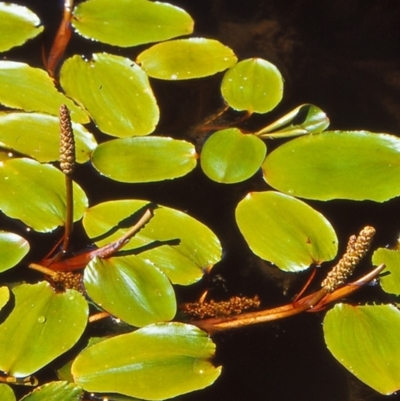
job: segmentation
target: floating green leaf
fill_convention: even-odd
[[[79,339],[86,325],[88,313],[87,303],[82,295],[74,290],[68,290],[64,293],[56,294],[47,282],[42,282],[34,285],[24,284],[14,287],[15,306],[11,313],[0,326],[0,342],[2,346],[2,356],[0,360],[0,370],[14,377],[24,377],[30,375],[49,363],[72,347]]]
[[[13,113],[0,113],[0,145],[4,148],[10,149],[31,157],[41,162],[59,161],[60,135],[59,121],[58,117],[48,115],[39,113],[24,113],[17,112]],[[93,135],[86,130],[82,125],[76,123],[72,123],[74,133],[76,148],[76,158],[78,163],[84,163],[90,158],[90,154],[97,145]]]
[[[152,2],[145,0],[113,0],[111,7],[109,0],[89,0],[80,4],[74,9],[72,23],[79,33],[83,36],[116,46],[126,47],[167,40],[175,37],[192,33],[194,23],[191,17],[184,10],[167,3]]]
[[[268,184],[282,192],[309,199],[324,200],[336,199],[371,200],[382,202],[400,195],[400,139],[392,135],[372,133],[365,131],[327,131],[320,134],[303,136],[290,141],[279,147],[268,155],[263,165],[264,177]]]
[[[95,258],[86,268],[84,274],[84,285],[90,298],[105,310],[128,324],[139,327],[152,323],[171,320],[176,314],[176,302],[173,288],[167,277],[155,266],[151,263],[132,255],[128,258],[124,257],[117,257],[106,259]]]
[[[199,280],[203,275],[205,270],[209,270],[216,263],[220,260],[222,251],[220,243],[218,239],[209,228],[182,212],[159,205],[154,212],[154,216],[148,224],[133,237],[123,250],[128,252],[130,250],[145,261],[149,261],[162,270],[174,284],[187,285]],[[136,221],[131,218],[148,206],[150,202],[139,200],[121,200],[102,203],[88,209],[83,219],[83,224],[89,237],[93,239],[98,246],[102,246],[120,237]]]
[[[10,298],[10,291],[8,287],[4,286],[2,287],[0,287],[0,311],[8,302]]]
[[[275,264],[282,270],[294,272],[306,269],[312,264],[318,265],[334,258],[337,252],[337,238],[334,230],[324,216],[300,200],[287,195],[272,191],[265,192],[250,192],[238,205],[236,211],[236,220],[240,230],[253,252],[262,258]]]
[[[92,392],[113,392],[148,400],[161,400],[207,387],[217,379],[221,372],[221,368],[215,368],[210,361],[215,351],[215,346],[206,333],[193,326],[180,323],[161,323],[147,326],[132,333],[121,335],[101,342],[86,349],[79,354],[72,366],[72,372],[76,383],[80,385],[86,390]]]
[[[0,18],[1,22],[0,27],[0,51],[2,52],[23,44],[28,40],[35,37],[43,31],[43,26],[40,26],[40,20],[36,14],[35,14],[26,7],[10,3],[0,2]]]
[[[37,231],[46,232],[55,229],[56,227],[64,225],[66,212],[65,187],[65,179],[61,171],[50,165],[42,164],[30,159],[23,159],[11,159],[0,163],[0,180],[1,184],[0,199],[0,208],[8,217],[19,219],[27,225]],[[82,216],[88,204],[87,197],[81,188],[74,182],[74,221],[79,220]]]
[[[83,391],[80,387],[75,384],[62,381],[57,381],[48,383],[37,388],[19,401],[60,401],[58,400],[67,401],[78,401],[82,400],[83,395]]]
[[[235,183],[243,181],[254,175],[260,168],[266,154],[266,144],[256,136],[251,134],[243,134],[238,128],[231,128],[215,132],[208,138],[203,147],[201,155],[201,166],[205,174],[211,179],[217,182],[224,183]]]
[[[147,76],[141,68],[129,59],[104,53],[93,54],[92,60],[85,60],[80,56],[76,55],[66,60],[62,67],[60,75],[60,82],[67,94],[85,107],[88,111],[101,131],[110,135],[118,137],[125,137],[137,135],[147,135],[154,130],[159,118],[159,110]]]
[[[263,128],[254,134],[263,138],[285,138],[289,137],[322,132],[329,126],[329,120],[325,113],[319,108],[310,104],[304,104],[291,111],[276,121]]]
[[[0,383],[0,399],[3,401],[16,401],[16,399],[13,391],[9,385],[3,384]]]
[[[400,343],[398,334],[400,330],[400,312],[394,305],[354,306],[343,304],[337,304],[333,309],[327,312],[324,321],[324,335],[327,346],[335,358],[360,380],[381,393],[387,395],[391,394],[400,388]]]
[[[18,235],[13,233],[8,232],[0,231],[0,272],[3,272],[17,265],[28,252],[29,250],[29,243],[25,239]]]
[[[177,178],[185,175],[195,168],[197,161],[197,154],[194,147],[191,143],[181,140],[177,140],[167,137],[152,137],[144,137],[126,138],[109,141],[99,145],[93,153],[92,158],[92,162],[94,166],[99,172],[112,179],[117,181],[134,183],[160,181]]]
[[[66,104],[70,110],[72,119],[77,122],[82,123],[88,123],[89,119],[86,113],[72,102],[72,101],[56,89],[52,80],[44,70],[32,67],[27,64],[5,60],[0,60],[0,103],[8,107],[19,109],[30,112],[34,111],[46,113],[53,115],[58,116],[59,112],[59,108],[61,104]]]
[[[201,38],[192,38],[169,41],[155,45],[144,51],[138,56],[137,61],[150,77],[167,80],[181,80],[199,78],[209,76],[225,70],[235,64],[237,59],[233,51],[216,40]]]
[[[245,110],[251,113],[265,113],[275,108],[277,104],[281,101],[283,94],[283,79],[279,71],[276,66],[269,62],[260,58],[254,58],[241,61],[229,69],[225,74],[221,84],[221,91],[223,97],[230,107],[236,110]]]
[[[398,250],[394,250],[382,248],[379,248],[374,252],[372,260],[375,265],[385,264],[385,268],[384,272],[389,273],[388,275],[384,274],[379,280],[380,285],[385,292],[397,295],[400,295],[400,253]]]

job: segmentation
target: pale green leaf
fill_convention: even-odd
[[[30,247],[28,242],[25,239],[18,235],[10,232],[0,231],[0,272],[3,272],[17,265],[28,252]]]
[[[385,264],[384,274],[380,277],[379,282],[382,288],[385,292],[399,296],[400,294],[400,251],[383,248],[378,248],[374,253],[372,259],[374,265],[379,265],[383,263]]]

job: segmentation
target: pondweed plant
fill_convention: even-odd
[[[0,101],[4,108],[0,115],[1,169],[0,209],[8,218],[20,220],[30,229],[45,234],[64,226],[61,240],[41,261],[30,260],[30,243],[16,233],[0,232],[0,272],[24,265],[43,274],[38,282],[1,282],[0,295],[1,320],[0,329],[0,400],[15,400],[13,385],[38,386],[21,399],[26,400],[94,400],[165,399],[211,386],[222,370],[213,364],[215,346],[211,338],[214,333],[323,309],[335,301],[335,305],[325,314],[323,327],[326,345],[336,359],[361,380],[382,394],[391,394],[400,388],[400,313],[395,304],[354,305],[337,301],[375,279],[384,268],[386,273],[379,282],[384,292],[400,295],[399,249],[376,249],[372,258],[375,269],[351,282],[350,275],[370,246],[375,230],[368,225],[349,240],[345,254],[326,274],[319,290],[272,309],[264,309],[257,296],[252,298],[237,296],[222,302],[212,301],[206,292],[197,302],[181,305],[178,313],[174,285],[188,286],[198,281],[221,260],[222,250],[218,238],[208,227],[183,212],[157,204],[157,200],[121,199],[90,205],[84,189],[73,181],[75,163],[91,163],[98,173],[116,181],[133,184],[177,179],[189,173],[199,164],[208,178],[224,185],[245,181],[261,170],[270,191],[250,193],[236,205],[236,223],[252,251],[281,270],[294,273],[320,266],[337,257],[338,238],[328,219],[301,199],[328,201],[335,199],[383,202],[400,195],[400,140],[392,135],[362,131],[328,131],[329,121],[324,112],[314,105],[302,105],[272,123],[253,132],[243,132],[240,123],[254,114],[273,111],[283,97],[283,80],[276,66],[258,57],[238,62],[233,50],[214,40],[202,38],[173,39],[193,32],[193,19],[183,10],[169,4],[142,0],[89,0],[75,5],[66,0],[62,22],[49,54],[45,58],[45,70],[7,59],[0,60]],[[199,79],[222,71],[221,94],[226,106],[205,122],[200,129],[211,132],[202,149],[196,149],[192,143],[156,134],[160,112],[150,81]],[[4,52],[40,34],[44,29],[37,16],[23,6],[0,2],[0,50]],[[158,42],[139,53],[135,60],[109,53],[94,53],[89,60],[77,55],[62,59],[73,29],[82,36],[117,47],[130,47]],[[71,257],[67,252],[74,224],[82,224],[87,236],[98,247]],[[90,324],[105,317],[114,323],[106,336],[88,338]],[[45,366],[55,366],[59,380],[39,382],[37,377]],[[221,126],[221,117],[229,108],[243,114],[235,123]],[[276,138],[289,139],[268,154],[267,142]],[[94,135],[84,126],[93,121],[100,133]],[[59,357],[68,352],[69,362],[60,368]]]

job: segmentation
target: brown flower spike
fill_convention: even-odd
[[[67,106],[62,104],[59,111],[60,127],[60,167],[63,173],[67,175],[72,174],[75,166],[75,144],[71,121],[70,114]]]

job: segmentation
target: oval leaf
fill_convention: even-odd
[[[3,384],[0,383],[0,399],[3,401],[16,401],[16,399],[13,391],[9,385]]]
[[[77,342],[86,326],[88,314],[88,306],[83,296],[75,290],[69,290],[61,294],[56,294],[47,282],[42,282],[34,285],[24,284],[14,287],[15,307],[5,321],[0,326],[0,342],[2,346],[2,356],[0,360],[0,369],[13,377],[24,377],[30,375],[49,363],[72,347]]]
[[[34,158],[41,162],[58,161],[60,156],[60,136],[59,119],[58,117],[37,113],[17,113],[4,113],[0,114],[0,146]],[[79,163],[85,163],[89,158],[91,153],[97,144],[92,134],[87,131],[82,125],[76,123],[72,123],[76,148],[76,161]],[[40,142],[40,146],[36,145]]]
[[[354,306],[343,304],[338,304],[326,314],[323,324],[325,340],[328,348],[335,358],[360,380],[382,394],[389,395],[400,388],[400,344],[398,336],[400,329],[400,312],[394,305]]]
[[[394,136],[386,134],[379,134],[363,131],[327,131],[321,134],[304,136],[290,141],[276,149],[267,156],[263,165],[264,177],[268,184],[282,192],[309,199],[324,200],[336,199],[371,200],[382,202],[400,195],[400,139]]]
[[[74,10],[72,23],[79,33],[83,36],[116,46],[126,47],[166,40],[175,37],[192,33],[194,23],[192,19],[184,10],[167,3],[152,2],[145,0],[113,0],[111,8],[108,0],[90,0],[78,5]]]
[[[146,74],[130,59],[103,53],[105,54],[93,54],[92,60],[88,61],[77,55],[66,60],[61,68],[60,81],[62,86],[68,95],[76,100],[87,109],[101,131],[112,136],[123,137],[138,135],[147,135],[154,130],[159,118],[159,110]]]
[[[228,70],[225,74],[221,84],[221,92],[223,97],[230,107],[236,110],[245,110],[251,113],[265,113],[275,108],[277,104],[281,101],[283,94],[283,79],[277,67],[268,61],[258,58],[253,58],[239,62]]]
[[[50,231],[60,226],[64,225],[66,212],[65,187],[65,178],[62,172],[50,165],[42,164],[30,159],[11,159],[0,163],[0,178],[2,189],[0,192],[0,208],[7,216],[21,220],[27,225],[37,231],[45,232]],[[81,188],[74,182],[74,221],[79,220],[82,216],[88,204],[87,197]]]
[[[125,138],[106,142],[98,146],[92,156],[92,163],[97,170],[104,175],[116,181],[135,183],[159,181],[181,177],[193,170],[197,162],[197,154],[194,147],[191,143],[181,140],[177,140],[167,137],[137,137],[133,138]]]
[[[214,40],[202,38],[192,38],[188,39],[175,40],[155,45],[144,51],[138,56],[137,61],[150,77],[167,80],[180,80],[198,78],[209,76],[225,70],[235,64],[237,60],[236,56],[231,49]]]
[[[187,285],[199,280],[203,275],[205,270],[210,270],[214,264],[220,260],[222,251],[220,243],[218,239],[209,228],[182,212],[173,209],[158,205],[150,222],[135,235],[122,250],[134,252],[139,258],[152,263],[164,272],[173,283]],[[83,224],[88,235],[98,246],[102,246],[118,238],[124,233],[137,221],[137,217],[141,211],[149,206],[149,202],[138,200],[120,200],[102,203],[88,209],[85,214]]]
[[[337,238],[334,230],[324,216],[300,200],[287,195],[271,191],[265,192],[251,192],[239,203],[236,209],[236,220],[240,230],[252,251],[258,256],[275,264],[282,270],[294,272],[306,269],[312,264],[320,265],[323,261],[328,261],[334,258],[337,252]]]
[[[176,314],[176,302],[173,288],[166,276],[155,266],[133,255],[128,258],[118,257],[103,259],[96,258],[89,263],[84,272],[84,284],[88,294],[94,302],[101,306],[105,310],[128,324],[139,327],[152,323],[171,320]]]
[[[215,132],[208,138],[203,147],[201,155],[201,166],[205,174],[211,179],[217,182],[224,183],[235,183],[243,181],[254,175],[259,169],[266,155],[266,144],[256,136],[251,134],[243,134],[238,128],[231,128]]]
[[[71,116],[74,121],[81,123],[88,123],[89,119],[86,113],[72,102],[69,98],[56,90],[53,81],[45,71],[40,69],[31,67],[26,64],[12,61],[0,60],[0,103],[8,107],[19,109],[30,112],[34,111],[46,113],[57,116],[59,115],[59,109],[61,104],[66,104],[71,112]]]
[[[82,400],[83,395],[83,391],[80,387],[75,384],[62,381],[48,383],[37,388],[33,391],[21,399],[20,401],[53,401],[57,400],[68,401],[78,401]]]
[[[372,261],[374,265],[379,265],[383,263],[386,265],[384,272],[388,272],[391,273],[387,275],[385,274],[379,278],[379,282],[382,288],[385,292],[399,296],[400,294],[400,253],[398,250],[394,250],[383,248],[379,248],[373,253]]]
[[[28,252],[30,247],[28,242],[23,238],[16,234],[8,232],[0,231],[0,272],[3,272],[17,265]]]
[[[28,8],[15,4],[0,2],[0,18],[1,22],[0,27],[0,51],[2,52],[23,44],[28,40],[35,37],[43,31],[43,26],[40,26],[40,19],[31,11]]]
[[[1,287],[0,288],[0,311],[8,302],[10,298],[10,291],[8,287],[3,286]]]
[[[78,355],[72,366],[72,372],[76,383],[80,385],[86,390],[92,392],[113,392],[148,400],[161,400],[207,387],[217,379],[221,372],[221,368],[215,368],[210,361],[215,352],[215,346],[206,333],[193,326],[180,323],[167,323],[150,325],[131,333],[105,340],[86,349]]]

